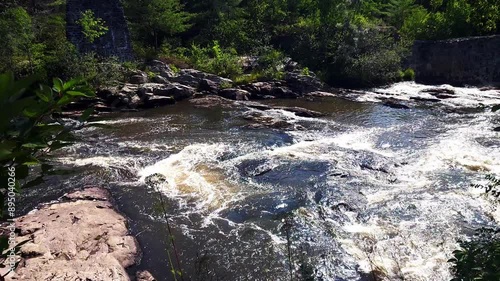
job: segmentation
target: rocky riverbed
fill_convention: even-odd
[[[21,248],[21,264],[12,280],[53,280],[52,276],[63,276],[61,280],[154,280],[148,269],[161,281],[171,276],[166,250],[164,219],[153,209],[158,196],[144,181],[149,175],[159,173],[168,180],[158,188],[165,197],[185,276],[205,280],[284,280],[288,269],[282,219],[288,216],[292,221],[292,265],[298,277],[303,276],[302,268],[310,269],[310,275],[331,280],[338,277],[348,280],[359,280],[375,266],[386,270],[388,281],[402,274],[411,280],[418,275],[424,280],[446,280],[449,276],[446,261],[467,226],[493,225],[498,222],[498,210],[464,186],[481,179],[486,172],[498,173],[496,128],[499,121],[493,111],[500,98],[498,89],[480,89],[400,83],[388,87],[363,91],[330,89],[315,78],[293,70],[286,73],[284,80],[236,85],[228,79],[191,69],[174,73],[163,62],[151,62],[154,77],[136,71],[127,82],[116,87],[100,89],[96,98],[72,104],[64,114],[68,115],[93,105],[98,113],[108,113],[91,120],[88,127],[75,132],[80,141],[55,153],[52,164],[72,172],[68,175],[46,177],[46,183],[26,192],[27,201],[44,202],[57,198],[56,202],[44,205],[17,220],[16,224],[21,240],[32,239]],[[108,187],[120,208],[132,222],[127,229],[127,220],[116,211],[107,190],[95,188],[72,192],[87,185]],[[440,232],[450,232],[445,241]],[[143,249],[142,259],[136,238]],[[415,256],[420,263],[411,262]]]

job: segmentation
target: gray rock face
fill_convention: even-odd
[[[15,274],[8,275],[6,280],[38,281],[43,280],[89,280],[112,281],[126,281],[130,280],[125,268],[135,265],[139,252],[135,238],[129,235],[126,223],[126,219],[114,210],[112,204],[108,201],[109,195],[105,190],[97,188],[90,188],[85,190],[67,195],[66,199],[72,201],[47,205],[38,210],[20,218],[16,219],[16,227],[20,234],[18,238],[19,242],[29,239],[33,239],[21,247],[21,257],[26,261],[18,267]]]

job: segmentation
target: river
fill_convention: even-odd
[[[500,174],[500,133],[492,130],[499,126],[500,114],[491,112],[491,105],[500,103],[500,93],[496,91],[443,86],[454,91],[456,96],[437,102],[416,102],[408,97],[433,97],[420,91],[429,87],[412,83],[398,83],[387,88],[347,94],[342,96],[293,100],[267,100],[266,105],[299,106],[324,113],[326,117],[316,118],[299,117],[285,110],[260,110],[247,107],[205,109],[195,108],[188,102],[141,112],[109,114],[76,133],[78,142],[58,152],[52,160],[59,172],[44,177],[46,182],[25,191],[25,212],[34,206],[31,202],[52,200],[74,187],[101,186],[109,188],[120,210],[131,219],[130,227],[144,249],[141,268],[149,269],[159,280],[172,280],[166,249],[170,246],[164,217],[158,207],[159,191],[162,196],[173,234],[185,280],[290,280],[290,267],[295,280],[370,280],[375,272],[389,280],[451,280],[448,261],[458,241],[471,235],[476,227],[497,226],[500,222],[499,206],[469,184],[483,182],[487,173]],[[254,128],[244,116],[253,115],[282,121],[282,128]],[[411,104],[411,110],[386,107],[379,101],[383,96]],[[150,186],[146,184],[149,175],[162,174],[166,181]]]

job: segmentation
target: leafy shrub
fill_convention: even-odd
[[[98,87],[110,85],[114,85],[125,79],[128,72],[127,68],[124,68],[117,58],[113,57],[105,58],[97,56],[95,53],[79,54],[75,53],[68,56],[65,61],[67,67],[63,72],[67,78],[77,77],[86,80],[94,87]]]
[[[500,280],[500,231],[497,229],[488,229],[484,228],[478,230],[476,236],[470,241],[460,241],[460,249],[453,252],[453,258],[448,261],[452,264],[451,270],[454,275],[453,281],[477,281],[495,281]]]
[[[212,48],[203,48],[193,44],[190,50],[190,58],[192,62],[198,69],[225,77],[233,78],[242,74],[243,71],[239,59],[235,50],[233,49],[222,49],[217,41],[214,41]]]
[[[400,74],[401,80],[406,81],[414,81],[415,79],[415,71],[413,69],[409,68],[404,71],[400,71]]]
[[[94,93],[83,80],[71,80],[65,83],[60,79],[54,78],[52,87],[41,84],[36,84],[34,76],[21,80],[15,81],[13,73],[0,74],[0,105],[2,109],[0,113],[0,178],[3,184],[0,190],[0,219],[6,215],[12,218],[16,215],[10,204],[14,204],[9,198],[16,198],[10,195],[7,201],[7,194],[19,193],[22,187],[26,187],[42,179],[41,176],[33,176],[30,167],[35,166],[41,166],[42,173],[47,171],[48,167],[44,162],[46,154],[62,147],[68,145],[72,128],[59,123],[52,118],[52,114],[61,110],[61,108],[80,97],[92,97]],[[0,237],[0,257],[5,259],[5,251],[9,245],[7,237]],[[80,120],[85,120],[92,112],[88,110],[82,115]],[[7,187],[8,180],[14,178],[12,172],[15,172],[15,181]],[[28,175],[31,181],[27,183]],[[7,213],[3,214],[6,208]]]

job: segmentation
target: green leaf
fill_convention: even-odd
[[[0,160],[11,158],[11,156],[13,151],[16,147],[16,143],[11,141],[6,141],[1,143],[0,144]]]
[[[34,149],[43,148],[47,148],[48,146],[47,144],[43,143],[26,143],[21,146],[24,148]]]
[[[23,114],[28,117],[31,118],[32,118],[38,115],[38,111],[37,113],[36,109],[32,108],[27,108],[23,110]]]
[[[11,72],[6,72],[8,73],[0,74],[0,100],[4,100],[12,93],[9,93],[9,89],[12,85],[14,81],[14,74]]]
[[[64,82],[63,89],[64,90],[66,91],[71,89],[76,85],[78,85],[82,83],[84,81],[81,79],[73,79],[69,81],[65,83]]]
[[[78,91],[67,91],[66,94],[67,94],[74,97],[77,96],[90,97],[93,96],[89,94],[84,92]]]
[[[94,108],[89,108],[85,110],[80,117],[79,120],[80,121],[82,122],[88,120],[88,119],[93,112],[94,112]]]
[[[60,99],[58,100],[57,105],[59,106],[63,106],[68,104],[74,99],[71,96],[65,95]]]
[[[40,85],[40,90],[36,91],[36,95],[43,101],[48,103],[49,102],[53,100],[53,92],[51,88],[45,85]]]
[[[62,80],[58,78],[54,78],[53,80],[53,84],[54,90],[60,93],[61,92],[63,92],[64,88],[63,82]]]

